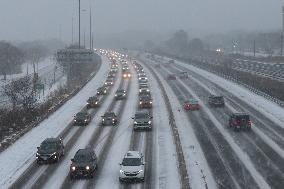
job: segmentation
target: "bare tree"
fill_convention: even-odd
[[[3,87],[4,94],[8,97],[13,106],[13,110],[15,109],[17,105],[21,105],[22,107],[23,108],[28,111],[34,107],[36,101],[34,88],[32,79],[30,79],[32,78],[27,76],[11,82]]]
[[[16,47],[7,42],[1,41],[0,44],[0,69],[2,73],[0,74],[4,75],[4,79],[6,79],[6,75],[9,74],[14,73],[20,69],[20,65],[24,62],[24,56],[23,52]]]

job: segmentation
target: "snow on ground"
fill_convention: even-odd
[[[102,84],[106,77],[109,66],[107,59],[103,58],[102,66],[97,74],[80,92],[67,102],[53,114],[48,118],[41,123],[36,127],[22,137],[6,150],[0,154],[0,187],[6,188],[22,174],[27,167],[35,160],[35,156],[36,148],[46,137],[55,137],[64,130],[64,129],[72,119],[73,115],[83,108],[88,97],[93,95],[96,93],[96,89]]]
[[[162,82],[163,86],[164,86],[168,96],[171,101],[170,101],[174,115],[177,127],[178,127],[180,137],[184,154],[191,187],[197,189],[205,189],[205,181],[211,189],[217,188],[216,184],[206,160],[201,147],[194,133],[193,128],[187,118],[187,117],[183,111],[179,111],[180,107],[180,104],[176,96],[169,85],[167,83],[159,74],[158,76]],[[205,175],[206,180],[202,179]]]
[[[275,103],[269,100],[250,91],[244,87],[232,82],[225,79],[207,71],[198,68],[179,61],[176,61],[176,63],[189,69],[199,74],[215,83],[220,87],[234,94],[236,94],[237,97],[241,99],[247,103],[252,107],[256,109],[280,127],[284,129],[284,109]]]
[[[216,127],[228,142],[234,151],[247,168],[256,182],[259,186],[259,188],[265,188],[269,189],[270,188],[268,184],[267,184],[265,180],[262,176],[256,169],[252,162],[253,162],[246,153],[242,151],[242,150],[235,142],[231,135],[226,131],[222,125],[215,117],[209,108],[206,107],[204,103],[195,93],[192,89],[183,83],[181,82],[182,85],[191,93],[194,98],[198,100],[201,106],[206,113],[212,121]]]
[[[123,113],[119,122],[119,125],[113,140],[112,145],[106,158],[105,165],[101,172],[96,184],[96,188],[119,188],[120,184],[119,179],[119,172],[120,166],[119,164],[122,160],[129,147],[133,126],[132,128],[133,120],[130,118],[135,114],[138,95],[137,93],[138,89],[137,83],[137,79],[134,74],[132,79],[125,105],[125,109]],[[133,74],[133,69],[132,72]]]
[[[176,150],[175,146],[173,141],[174,139],[171,133],[171,129],[168,120],[168,114],[165,102],[163,97],[162,99],[162,92],[160,89],[159,85],[148,69],[144,66],[145,71],[149,80],[150,85],[150,89],[153,99],[153,129],[157,133],[155,133],[154,137],[157,142],[153,151],[158,159],[156,161],[156,175],[158,175],[156,183],[155,188],[165,189],[180,188],[180,184],[177,159]]]

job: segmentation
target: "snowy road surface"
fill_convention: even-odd
[[[142,188],[146,189],[155,188],[168,189],[183,188],[204,189],[208,188],[237,189],[260,189],[265,188],[282,189],[284,185],[284,109],[240,86],[208,72],[182,62],[177,61],[169,66],[167,58],[156,60],[148,59],[144,53],[137,57],[137,62],[142,65],[149,81],[148,83],[153,101],[153,107],[150,111],[153,118],[153,130],[147,131],[133,132],[133,122],[131,118],[139,108],[138,103],[138,83],[137,74],[133,64],[129,63],[132,79],[122,79],[121,65],[116,76],[116,81],[107,95],[100,98],[101,105],[97,108],[88,110],[92,117],[91,123],[85,127],[72,126],[72,116],[80,110],[86,110],[85,104],[88,97],[95,95],[96,89],[102,85],[106,78],[110,63],[107,58],[103,58],[102,66],[97,74],[80,92],[51,116],[21,138],[13,145],[0,154],[0,188],[103,188]],[[79,180],[70,180],[69,173],[70,160],[77,150],[87,146],[93,148],[98,157],[98,168],[93,179]],[[119,164],[127,150],[138,150],[144,154],[146,163],[145,182],[125,183],[119,182]],[[65,146],[65,155],[58,163],[49,165],[37,165],[35,161],[36,147],[47,137],[52,137],[62,136]],[[250,114],[253,124],[251,132],[235,132],[228,127],[228,117],[234,112],[246,112]],[[107,111],[113,111],[117,114],[119,121],[117,126],[101,126],[101,116]],[[224,108],[210,108],[207,101],[209,94],[216,94],[224,96],[226,104]],[[189,98],[194,98],[198,100],[201,106],[201,110],[189,112],[183,109],[183,101]],[[190,75],[189,79],[166,80],[169,74],[175,74],[186,70]],[[114,93],[119,88],[124,88],[127,92],[127,99],[119,101],[114,99]],[[156,64],[161,64],[159,68],[155,67]]]

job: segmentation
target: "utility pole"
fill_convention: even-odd
[[[81,18],[80,20],[81,15],[80,14],[81,10],[80,5],[81,0],[79,0],[79,50],[81,45],[80,37],[81,33],[80,34],[81,24],[80,26],[81,22]]]
[[[254,39],[253,46],[254,58],[256,55],[256,41]]]
[[[280,46],[281,46],[281,50],[280,54],[282,57],[283,53],[283,35],[281,35],[281,41],[280,39],[281,43]]]
[[[72,15],[72,46],[74,43],[74,17]]]
[[[90,14],[89,12],[90,16],[90,24],[89,28],[90,26],[89,30],[89,34],[90,48],[91,51],[92,47],[92,16],[91,7],[91,3],[90,6]]]
[[[85,37],[86,32],[84,28],[84,49],[86,47],[85,44],[86,44]]]
[[[92,45],[91,46],[93,51],[94,47],[94,34],[92,32]]]

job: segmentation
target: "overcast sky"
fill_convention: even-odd
[[[193,30],[197,31],[218,32],[236,30],[276,30],[281,28],[281,10],[282,0],[81,0],[82,4],[82,8],[87,10],[82,12],[82,35],[84,30],[88,30],[87,22],[89,11],[89,5],[91,4],[93,11],[93,22],[96,33],[113,33],[134,30],[146,30],[158,32],[167,32],[179,29]],[[77,12],[78,0],[0,0],[0,40],[25,40],[42,39],[60,37],[60,31],[63,40],[71,40],[72,15],[74,18],[74,24],[76,27],[75,36],[77,39],[77,32],[78,16]]]

